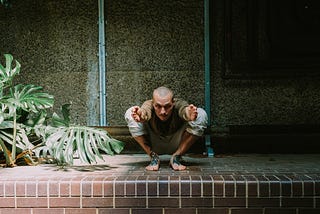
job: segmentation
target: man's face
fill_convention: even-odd
[[[156,114],[158,118],[162,121],[166,121],[171,116],[174,105],[174,103],[171,95],[170,94],[164,97],[160,97],[158,94],[154,94],[153,99],[153,106]]]

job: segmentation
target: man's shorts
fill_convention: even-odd
[[[160,136],[156,134],[152,131],[150,127],[148,127],[147,123],[141,123],[134,121],[131,115],[132,111],[132,107],[127,110],[125,114],[125,118],[127,122],[129,130],[132,136],[135,137],[144,135],[149,137],[149,141],[151,144],[152,151],[153,151],[159,154],[171,154],[175,152],[179,146],[181,140],[182,134],[186,131],[191,134],[197,136],[202,136],[207,126],[207,120],[208,120],[206,112],[201,108],[197,108],[198,113],[197,120],[193,121],[186,122],[180,129],[173,134],[168,136]]]

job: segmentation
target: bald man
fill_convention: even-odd
[[[185,101],[174,97],[174,93],[167,87],[161,86],[153,91],[152,99],[144,102],[141,107],[139,106],[134,106],[128,109],[125,114],[125,118],[127,122],[130,133],[141,147],[151,158],[150,164],[146,168],[146,170],[156,171],[159,170],[160,164],[159,154],[171,154],[170,165],[173,170],[185,170],[186,166],[181,163],[181,158],[196,141],[202,136],[207,125],[207,114],[202,108],[198,108],[192,104],[189,104]]]

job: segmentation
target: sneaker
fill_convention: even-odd
[[[146,170],[151,171],[158,171],[160,166],[160,161],[159,157],[155,152],[151,152],[150,155],[151,160],[149,165],[146,168]]]
[[[170,165],[173,170],[178,171],[182,171],[186,169],[186,166],[185,166],[180,163],[181,159],[182,159],[180,155],[173,155],[170,160]]]

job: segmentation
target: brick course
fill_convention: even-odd
[[[46,174],[22,178],[17,175],[4,173],[0,180],[0,213],[28,213],[32,214],[41,213],[97,213],[101,214],[106,213],[175,213],[182,212],[186,213],[251,214],[275,214],[279,213],[290,214],[311,214],[320,212],[320,173],[314,168],[312,173],[302,172],[282,172],[266,173],[254,171],[250,172],[246,171],[224,172],[206,170],[206,172],[199,170],[192,171],[192,165],[186,172],[175,172],[168,168],[163,168],[158,172],[148,172],[144,170],[145,161],[141,163],[141,167],[125,171],[118,167],[113,170],[107,170],[103,172],[97,171],[88,174],[75,171],[57,176]],[[203,161],[213,162],[218,160],[205,158]],[[0,172],[7,172],[5,168]],[[30,171],[35,168],[29,167]]]

